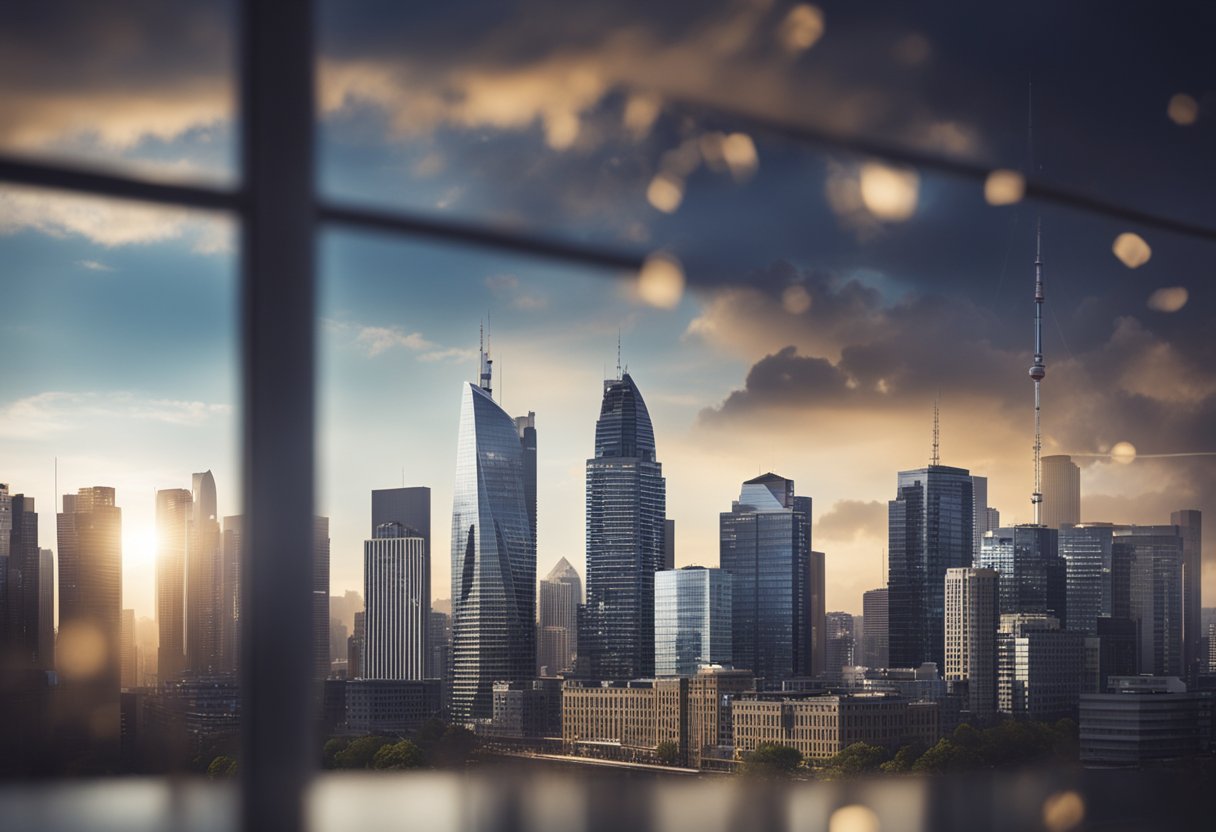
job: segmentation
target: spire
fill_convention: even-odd
[[[1035,341],[1033,363],[1029,370],[1029,374],[1034,384],[1034,442],[1033,446],[1034,466],[1034,489],[1031,499],[1035,525],[1041,525],[1041,506],[1042,502],[1041,481],[1041,411],[1040,384],[1045,375],[1042,339],[1042,307],[1045,299],[1043,288],[1043,263],[1041,251],[1041,218],[1036,228],[1036,253],[1034,262],[1035,278],[1035,291],[1034,295],[1035,311]]]
[[[492,360],[489,356],[489,351],[487,345],[486,328],[483,322],[480,331],[480,345],[479,349],[480,357],[480,368],[479,387],[492,397]]]
[[[936,466],[940,464],[940,440],[939,413],[940,391],[934,402],[933,436],[930,466]]]
[[[621,354],[621,331],[618,327],[617,355],[616,370],[616,377],[619,381],[622,377]]]

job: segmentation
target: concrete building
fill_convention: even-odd
[[[1202,608],[1202,514],[1199,510],[1179,510],[1171,513],[1170,523],[1178,528],[1183,539],[1183,566],[1182,573],[1183,673],[1188,681],[1194,681],[1200,673],[1206,672],[1206,657],[1200,648],[1205,636],[1201,621]]]
[[[1065,562],[1058,554],[1058,533],[1056,529],[1032,525],[1019,525],[997,529],[984,535],[978,566],[996,570],[999,574],[999,601],[1001,614],[1044,614],[1057,618],[1063,626],[1066,622],[1067,596],[1067,574]]]
[[[807,759],[828,759],[850,745],[861,742],[880,746],[892,752],[907,744],[933,745],[939,738],[938,704],[934,702],[912,702],[888,693],[862,693],[797,696],[785,694],[760,694],[740,696],[732,701],[732,721],[735,755],[739,759],[762,744],[773,743],[795,747]]]
[[[389,680],[355,679],[346,682],[346,730],[353,734],[403,734],[417,730],[424,722],[438,715],[441,709],[439,680]]]
[[[537,673],[542,676],[553,676],[574,668],[578,652],[578,608],[583,600],[581,578],[564,556],[539,584]]]
[[[1212,749],[1213,698],[1211,692],[1188,692],[1185,684],[1176,677],[1111,677],[1107,692],[1082,695],[1080,699],[1080,760],[1089,767],[1139,766],[1149,762],[1176,759],[1205,753]]]
[[[856,666],[854,618],[850,613],[839,611],[825,613],[825,640],[826,644],[823,677],[829,679],[840,679],[843,668]]]
[[[1042,502],[1042,524],[1052,529],[1061,529],[1067,524],[1075,525],[1081,523],[1081,510],[1080,468],[1066,455],[1048,455],[1041,458]]]
[[[945,588],[945,680],[967,682],[967,709],[973,721],[983,723],[993,720],[996,710],[998,599],[999,577],[995,570],[980,568],[956,568],[947,570]]]
[[[395,521],[376,527],[372,538],[364,542],[365,647],[360,676],[367,679],[418,680],[427,678],[429,617],[430,613],[430,564],[426,554],[426,543],[421,535]]]
[[[1130,585],[1130,617],[1138,622],[1138,643],[1137,650],[1139,673],[1166,676],[1183,676],[1183,581],[1185,542],[1180,527],[1172,525],[1158,526],[1131,526],[1115,526],[1114,542],[1129,544],[1132,550]]]
[[[404,527],[412,530],[425,541],[426,553],[429,562],[431,551],[431,488],[423,486],[377,489],[371,491],[371,522],[369,527],[374,534],[375,529],[388,523],[399,523]]]
[[[478,724],[478,730],[490,736],[516,739],[557,737],[561,735],[562,679],[547,678],[520,682],[497,682],[493,688],[493,715],[488,724]]]
[[[865,622],[860,662],[864,666],[872,668],[884,668],[889,665],[888,634],[888,592],[886,588],[867,590],[863,595],[863,615]]]
[[[655,673],[657,677],[694,676],[702,665],[729,665],[732,660],[732,586],[730,572],[691,565],[682,569],[661,571],[655,574]]]
[[[1042,614],[1001,615],[998,640],[998,711],[1009,716],[1044,721],[1054,721],[1061,718],[1075,718],[1084,680],[1086,634],[1060,629],[1058,619]]]
[[[731,712],[731,703],[737,697],[755,691],[755,677],[750,671],[714,666],[704,666],[689,680],[688,699],[688,764],[692,767],[700,768],[706,760],[729,760],[733,758],[733,734]]]
[[[156,619],[159,630],[158,655],[158,676],[161,681],[177,681],[182,678],[186,665],[186,572],[189,522],[193,509],[193,497],[188,489],[165,489],[156,492],[156,538],[157,542],[156,591]]]
[[[122,609],[121,623],[120,682],[122,689],[132,689],[138,687],[138,663],[135,626],[135,609]]]
[[[622,682],[565,681],[562,692],[562,741],[568,753],[635,761],[655,761],[659,744],[672,741],[678,746],[680,760],[686,760],[687,744],[687,716],[689,681],[686,677]]]

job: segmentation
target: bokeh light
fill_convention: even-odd
[[[877,814],[865,805],[854,804],[842,807],[833,812],[829,819],[828,832],[879,832],[881,825]]]
[[[999,169],[991,172],[985,182],[984,190],[985,200],[991,205],[997,206],[1015,204],[1021,201],[1025,192],[1025,179],[1023,175],[1016,171],[1005,169]]]
[[[791,9],[781,24],[778,33],[779,40],[787,52],[795,54],[805,51],[815,44],[823,35],[825,26],[823,13],[818,7],[808,4],[800,4]]]
[[[74,621],[63,625],[59,630],[56,645],[56,662],[61,675],[67,680],[83,680],[96,676],[105,669],[108,657],[108,650],[105,638],[99,628],[88,622]]]
[[[647,258],[639,274],[637,284],[638,296],[647,304],[663,309],[671,309],[676,307],[682,298],[685,282],[685,278],[682,267],[678,260],[671,255],[663,252],[656,252]]]
[[[1043,806],[1043,821],[1046,828],[1051,832],[1067,832],[1077,827],[1083,821],[1085,813],[1084,801],[1076,791],[1062,791],[1048,797]]]
[[[1185,306],[1189,298],[1188,290],[1184,287],[1177,286],[1175,287],[1164,287],[1156,290],[1149,296],[1147,304],[1150,309],[1161,312],[1172,313],[1179,311]]]
[[[1122,441],[1115,444],[1110,451],[1110,457],[1114,462],[1122,464],[1129,464],[1135,460],[1137,453],[1135,446],[1129,442]]]
[[[867,210],[877,218],[889,221],[902,221],[911,217],[916,210],[919,190],[919,175],[913,170],[901,169],[878,163],[871,162],[863,165],[860,172],[860,189],[862,200]]]
[[[800,315],[809,310],[812,304],[812,296],[806,288],[799,284],[788,286],[782,293],[782,306],[785,311],[793,315]]]
[[[660,173],[653,178],[647,189],[647,199],[654,208],[665,213],[672,213],[677,210],[683,199],[683,184],[678,178],[666,173]]]
[[[1143,238],[1132,232],[1126,232],[1119,235],[1114,242],[1112,250],[1116,257],[1129,268],[1139,268],[1151,258],[1151,248]]]
[[[1199,105],[1195,98],[1188,94],[1178,93],[1171,97],[1167,110],[1168,117],[1176,124],[1183,126],[1189,126],[1197,120],[1199,109]]]

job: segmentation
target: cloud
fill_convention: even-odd
[[[402,347],[411,351],[417,351],[431,349],[434,345],[418,333],[407,333],[396,327],[369,327],[361,327],[356,337],[357,342],[366,347],[369,357],[374,357],[396,347]]]
[[[820,515],[814,526],[813,533],[816,537],[839,542],[848,542],[863,537],[882,539],[886,538],[887,520],[887,506],[877,501],[846,500],[837,500],[826,513]]]
[[[38,439],[75,430],[96,430],[98,422],[104,420],[156,422],[181,427],[200,427],[218,418],[228,418],[235,412],[229,404],[147,397],[132,392],[82,392],[48,391],[19,399],[0,407],[0,439]]]
[[[398,326],[375,326],[327,318],[322,321],[323,328],[330,333],[341,336],[363,349],[368,357],[372,358],[396,349],[403,349],[417,355],[419,360],[430,362],[468,360],[477,358],[477,351],[460,348],[445,347],[428,339],[421,332],[409,332]]]
[[[523,311],[538,311],[548,308],[548,299],[545,294],[523,286],[520,281],[515,275],[507,274],[489,276],[485,279],[485,284],[498,299],[508,304],[511,308]]]
[[[93,271],[110,272],[114,271],[114,268],[96,260],[78,260],[76,264],[84,268]]]

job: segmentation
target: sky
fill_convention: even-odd
[[[680,564],[717,565],[717,522],[746,479],[772,469],[814,499],[814,548],[827,552],[828,608],[860,612],[861,592],[881,585],[887,509],[897,471],[929,462],[933,402],[940,397],[942,461],[989,477],[990,500],[1006,522],[1030,522],[1032,417],[1030,367],[1035,226],[1041,223],[1046,276],[1044,453],[1082,453],[1083,520],[1166,523],[1171,509],[1198,508],[1216,518],[1216,457],[1148,455],[1216,452],[1215,244],[1026,199],[992,205],[980,184],[755,132],[719,111],[746,111],[1016,172],[1146,211],[1216,227],[1216,74],[1204,36],[1216,11],[1136,3],[1104,14],[1054,3],[959,4],[718,2],[672,3],[467,2],[434,4],[318,3],[318,184],[328,197],[650,253],[679,261],[683,284],[429,242],[326,229],[319,248],[318,511],[331,518],[333,594],[362,587],[361,543],[370,533],[370,490],[406,484],[433,488],[433,598],[449,597],[449,523],[460,390],[476,373],[479,326],[488,319],[498,399],[511,414],[538,414],[538,575],[564,557],[583,571],[584,478],[604,376],[615,374],[617,344],[652,413]],[[0,348],[10,359],[0,377],[0,480],[38,500],[42,545],[53,549],[56,464],[60,495],[88,485],[115,485],[124,514],[124,605],[151,616],[155,567],[154,490],[189,486],[192,471],[214,471],[222,515],[239,513],[236,230],[226,218],[0,186]],[[0,152],[93,164],[173,180],[236,183],[232,9],[224,4],[135,2],[103,14],[91,3],[55,2],[18,8],[0,36]],[[1216,603],[1216,533],[1205,540],[1205,603]],[[1105,454],[1127,441],[1141,454],[1128,464]]]

